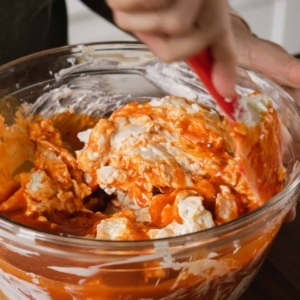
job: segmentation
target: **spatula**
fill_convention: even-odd
[[[234,97],[229,99],[225,98],[218,93],[214,86],[212,82],[212,69],[213,61],[209,50],[207,49],[195,56],[188,58],[187,62],[191,68],[201,80],[203,84],[208,91],[222,110],[231,120],[235,120],[235,111],[238,106],[239,95],[236,93]]]
[[[233,141],[235,149],[235,155],[239,164],[241,172],[257,199],[259,206],[267,201],[275,195],[282,189],[285,175],[284,168],[282,164],[281,134],[280,127],[276,112],[271,104],[269,106],[266,112],[262,114],[259,122],[253,126],[248,126],[245,122],[241,121],[244,113],[251,114],[250,110],[246,112],[242,110],[239,101],[242,101],[237,93],[232,99],[226,99],[219,94],[212,83],[212,69],[213,61],[209,50],[206,50],[201,53],[188,59],[187,62],[191,68],[201,80],[203,84],[221,109],[228,118],[228,123],[231,129]],[[249,209],[254,209],[257,204],[253,204],[255,205]],[[237,121],[236,115],[240,116]]]

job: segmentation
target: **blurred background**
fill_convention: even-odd
[[[230,0],[231,6],[243,16],[247,21],[255,34],[261,37],[275,42],[283,46],[291,53],[300,53],[300,40],[299,36],[300,20],[300,0]],[[78,0],[67,0],[69,16],[69,44],[75,44],[99,41],[126,40],[135,40],[132,37],[124,33],[94,13]]]

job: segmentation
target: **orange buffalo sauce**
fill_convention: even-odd
[[[236,143],[246,132],[242,125],[230,124],[216,113],[194,102],[179,97],[166,97],[162,99],[154,99],[148,103],[130,103],[118,109],[107,119],[95,118],[85,115],[78,115],[68,112],[52,116],[48,119],[38,116],[27,118],[17,115],[15,124],[8,127],[1,118],[0,129],[2,134],[0,163],[4,168],[0,175],[0,211],[2,215],[22,224],[47,232],[106,240],[143,240],[174,236],[207,229],[235,219],[263,203],[251,187],[251,178],[242,176],[240,163],[248,157],[241,157],[241,143]],[[236,299],[254,276],[279,228],[278,220],[270,225],[239,240],[239,244],[232,243],[216,247],[220,253],[208,253],[209,249],[196,247],[188,248],[177,257],[174,268],[159,259],[102,267],[91,276],[82,275],[79,270],[89,271],[102,263],[100,254],[96,261],[77,261],[76,254],[67,258],[56,256],[50,252],[24,259],[22,254],[4,247],[0,261],[0,288],[2,279],[20,291],[25,299],[32,299],[30,288],[41,297],[45,293],[49,299],[156,299],[193,299],[197,300],[224,299]],[[274,109],[270,106],[263,116],[263,130],[268,130],[274,121],[276,128],[268,136],[274,147],[278,146],[277,118]],[[267,194],[271,196],[283,188],[284,170],[279,159],[272,166],[272,177],[273,191]],[[67,273],[67,268],[75,268],[79,272]],[[53,266],[64,267],[64,271],[54,270]],[[262,130],[259,126],[252,130]]]
[[[252,170],[255,157],[261,154],[266,161],[267,167],[262,170],[263,174],[269,174],[272,189],[267,187],[264,192],[270,197],[282,190],[284,179],[284,171],[279,158],[274,154],[279,144],[278,123],[274,109],[270,105],[258,126],[249,129],[246,145],[243,149],[243,137],[247,128],[242,124],[229,124],[213,111],[206,109],[194,102],[178,97],[166,97],[161,99],[154,99],[147,103],[130,103],[118,109],[107,119],[99,119],[67,112],[44,119],[40,116],[25,119],[17,115],[16,124],[6,128],[2,119],[3,142],[1,147],[9,150],[1,158],[7,172],[0,175],[4,184],[0,185],[0,210],[2,214],[28,226],[56,233],[116,240],[130,240],[169,237],[205,229],[233,220],[265,202],[267,197],[259,198],[252,184],[257,180],[247,169]],[[266,150],[266,142],[273,146],[271,159]],[[246,177],[241,175],[240,170],[241,166],[246,173]],[[261,143],[262,135],[267,136],[267,140]],[[263,151],[257,155],[255,149]],[[273,169],[267,173],[268,166]],[[274,157],[278,160],[272,164]],[[268,185],[264,180],[263,187]],[[272,130],[272,122],[276,128]]]

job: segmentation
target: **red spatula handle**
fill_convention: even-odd
[[[214,99],[223,112],[233,120],[235,120],[234,114],[235,110],[235,106],[238,100],[238,95],[230,99],[226,99],[218,93],[214,86],[212,82],[212,57],[209,50],[207,49],[202,52],[188,59],[187,58],[187,62],[191,68],[198,76],[201,80],[203,84]]]

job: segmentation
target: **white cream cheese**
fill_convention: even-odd
[[[182,224],[177,223],[179,222],[174,221],[165,227],[161,229],[151,229],[147,232],[151,239],[171,237],[191,233],[210,228],[215,226],[211,213],[205,209],[202,203],[203,198],[198,196],[190,196],[184,197],[185,192],[178,194],[176,198],[178,201],[177,207],[178,209],[178,213],[182,220]]]
[[[234,117],[236,121],[246,124],[249,128],[250,127],[254,126],[260,123],[262,117],[262,113],[265,113],[271,100],[265,95],[261,94],[257,94],[259,95],[253,95],[247,96],[243,95],[239,96],[238,104],[235,110],[235,114]]]

